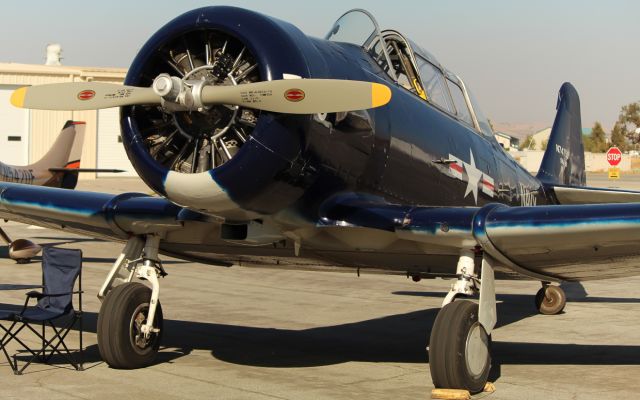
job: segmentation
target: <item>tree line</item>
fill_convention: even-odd
[[[610,146],[617,146],[622,151],[636,150],[640,149],[640,102],[635,102],[622,107],[618,119],[611,130],[609,140],[600,122],[595,122],[590,135],[582,135],[585,151],[590,152],[605,152]],[[520,145],[521,150],[535,147],[534,140],[531,134]],[[546,140],[542,145],[543,150],[546,149]]]

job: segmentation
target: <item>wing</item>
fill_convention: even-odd
[[[294,265],[303,269],[335,267],[335,263],[319,262],[314,256],[296,258],[293,244],[267,223],[250,222],[244,225],[233,224],[225,226],[220,219],[178,206],[163,198],[137,193],[124,193],[118,195],[7,183],[0,183],[0,218],[13,221],[56,229],[107,240],[125,241],[133,235],[153,234],[161,236],[160,249],[162,253],[183,259],[217,265],[228,266],[239,263],[290,267]],[[287,257],[293,260],[279,261]]]
[[[511,271],[539,280],[583,280],[625,276],[640,272],[630,261],[640,256],[640,204],[635,203],[525,207],[510,207],[498,204],[467,208],[451,207],[417,207],[389,204],[379,198],[347,193],[327,201],[321,209],[321,218],[313,230],[317,232],[329,229],[340,233],[333,237],[344,238],[378,233],[395,239],[369,259],[369,266],[376,267],[376,257],[386,254],[394,258],[409,244],[420,251],[419,257],[423,260],[440,256],[457,256],[460,250],[478,246]],[[163,198],[134,193],[116,195],[5,183],[0,183],[0,218],[57,229],[62,229],[99,238],[125,241],[130,235],[155,234],[163,235],[162,245],[166,253],[198,259],[198,254],[255,254],[274,258],[292,255],[293,249],[275,246],[261,246],[259,252],[225,239],[221,223],[213,218],[178,206]],[[342,249],[358,253],[357,247],[342,239]],[[324,239],[313,243],[317,252],[322,254]],[[397,261],[395,266],[382,266],[397,271],[403,268],[402,261]],[[278,237],[272,232],[266,232],[269,238]]]
[[[216,250],[224,250],[225,246],[220,246],[220,223],[210,217],[178,206],[163,198],[137,193],[124,193],[118,195],[7,183],[0,183],[0,218],[8,220],[66,231],[97,238],[118,241],[125,241],[132,235],[154,234],[162,236],[161,249],[163,253],[181,258],[223,265],[232,265],[228,261],[218,258],[203,258],[201,254],[212,253]],[[233,252],[234,246],[226,243],[226,251]],[[219,247],[210,247],[215,243]]]
[[[55,188],[7,183],[0,183],[0,217],[9,220],[56,229],[63,229],[82,234],[116,240],[126,240],[130,234],[161,233],[180,228],[182,217],[188,218],[193,215],[164,199],[137,193],[127,193],[116,195],[101,193],[74,191]]]
[[[347,227],[366,227],[393,232],[402,240],[449,247],[454,250],[478,245],[500,263],[514,271],[532,278],[551,281],[600,279],[640,273],[640,269],[629,262],[640,257],[640,248],[636,245],[640,239],[640,204],[635,203],[582,205],[562,205],[531,207],[510,207],[499,204],[490,204],[480,208],[455,208],[409,207],[386,204],[380,199],[355,195],[345,195],[331,201],[323,210],[323,224]]]

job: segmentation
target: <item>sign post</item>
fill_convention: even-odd
[[[610,165],[609,170],[609,179],[620,179],[620,169],[618,166],[622,159],[622,153],[619,148],[614,146],[608,149],[606,153],[606,157],[607,161]]]

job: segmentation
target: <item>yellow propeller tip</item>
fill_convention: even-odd
[[[14,91],[11,96],[10,99],[11,104],[16,107],[23,108],[24,106],[24,100],[26,95],[27,87],[23,87]]]
[[[372,108],[382,106],[388,103],[391,99],[392,94],[390,88],[383,84],[372,83]]]

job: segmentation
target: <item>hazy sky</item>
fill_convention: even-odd
[[[235,5],[256,10],[292,22],[309,35],[323,36],[337,17],[350,8],[366,8],[376,16],[382,28],[393,28],[403,33],[430,51],[448,68],[460,75],[479,100],[486,114],[494,121],[518,123],[553,123],[557,90],[564,81],[571,81],[581,94],[583,125],[589,128],[596,119],[602,121],[608,129],[615,120],[622,105],[640,100],[640,2],[632,0],[532,1],[501,0],[465,1],[359,1],[353,0],[289,1],[230,0],[226,2],[190,0],[172,1],[133,0],[89,1],[70,0],[58,1],[31,0],[24,3],[18,1],[4,2],[2,8],[0,62],[43,63],[46,43],[59,42],[63,47],[63,64],[70,65],[127,67],[139,48],[151,34],[175,16],[196,7],[219,4]]]

